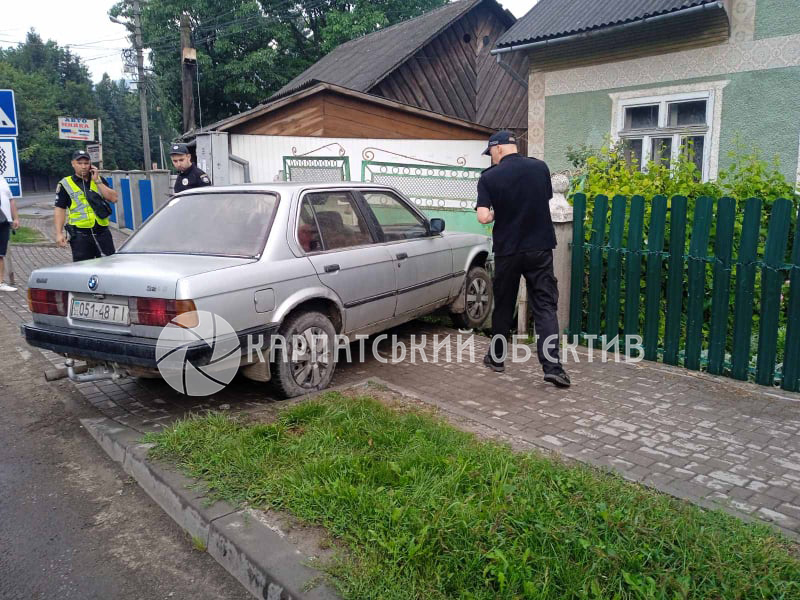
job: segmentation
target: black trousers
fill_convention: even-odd
[[[69,241],[72,251],[73,261],[76,262],[100,257],[104,255],[108,256],[114,254],[115,250],[112,235],[108,228],[99,230],[95,229],[77,229],[76,235],[71,235]]]
[[[502,363],[509,348],[508,336],[513,324],[514,311],[518,293],[520,277],[524,277],[527,285],[528,301],[532,311],[537,338],[537,354],[545,374],[561,371],[558,340],[559,329],[557,316],[558,294],[557,280],[553,271],[553,250],[535,250],[507,256],[495,256],[495,274],[493,283],[494,299],[495,304],[492,319],[492,348],[493,362]],[[554,360],[548,360],[543,351],[545,342],[551,336],[556,336],[550,340],[548,354]]]

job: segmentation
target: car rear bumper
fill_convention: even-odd
[[[31,323],[25,323],[20,326],[21,334],[29,345],[80,359],[102,362],[109,362],[140,367],[157,368],[156,351],[157,339],[123,336],[97,332],[87,332],[54,326]],[[207,343],[200,341],[186,347],[186,360],[199,367],[209,363],[214,349]],[[273,334],[277,333],[278,325],[274,324],[237,332],[241,348],[246,351],[249,339],[257,339],[262,335],[266,346]]]

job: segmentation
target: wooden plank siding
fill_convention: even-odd
[[[231,133],[270,135],[319,136],[323,136],[324,103],[321,94],[301,99],[296,102],[277,109],[260,118],[251,119],[241,125],[231,129]]]
[[[231,129],[231,133],[288,136],[306,136],[352,138],[397,139],[438,139],[481,140],[486,138],[487,133],[476,128],[463,127],[419,114],[413,114],[400,109],[381,105],[371,101],[352,97],[329,90],[325,90],[248,121]]]
[[[494,10],[483,5],[479,5],[447,28],[422,48],[413,56],[370,89],[369,93],[473,122],[496,129],[504,128],[522,130],[527,129],[527,89],[515,81],[497,62],[490,52],[498,38],[508,29]],[[523,52],[502,57],[522,78],[527,79],[528,61]]]

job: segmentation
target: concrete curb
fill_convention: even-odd
[[[146,460],[151,445],[141,443],[142,434],[111,419],[99,417],[81,419],[81,423],[109,456],[120,465],[166,513],[198,543],[202,543],[210,554],[255,597],[267,600],[338,600],[339,596],[328,586],[322,582],[321,573],[306,565],[312,558],[302,554],[286,537],[277,524],[270,523],[267,514],[248,509],[238,510],[225,502],[216,502],[209,505],[207,497],[197,482],[166,466]]]

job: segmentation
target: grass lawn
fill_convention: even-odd
[[[765,526],[746,524],[722,512],[710,512],[590,468],[567,465],[536,454],[519,453],[499,444],[479,439],[402,403],[329,393],[286,409],[274,424],[245,424],[225,415],[213,414],[184,421],[148,440],[156,443],[150,457],[175,461],[184,471],[209,483],[217,496],[234,504],[283,510],[307,522],[323,525],[345,550],[327,569],[344,599],[555,599],[800,598],[800,563],[795,546]]]
[[[11,244],[24,244],[42,242],[46,241],[43,235],[37,230],[33,228],[22,226],[16,230],[15,234],[11,234],[10,241]]]

